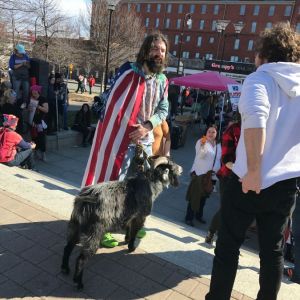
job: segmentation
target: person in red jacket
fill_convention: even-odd
[[[92,94],[92,89],[95,84],[95,79],[93,75],[90,75],[89,79],[88,77],[89,89],[89,94]]]
[[[23,138],[15,131],[19,120],[16,116],[13,115],[3,114],[4,121],[3,122],[3,127],[0,128],[0,162],[9,166],[21,166],[28,169],[34,169],[33,150],[37,146],[32,142],[29,143],[23,140]]]

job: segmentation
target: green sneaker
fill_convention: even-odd
[[[146,232],[144,228],[141,228],[138,232],[136,236],[137,238],[141,239],[145,237],[146,236]]]
[[[108,248],[113,248],[117,246],[118,246],[118,241],[114,239],[112,235],[109,233],[105,233],[100,243],[101,246]]]

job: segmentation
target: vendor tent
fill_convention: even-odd
[[[213,91],[227,91],[228,89],[227,85],[230,84],[238,84],[238,82],[233,79],[220,74],[221,73],[215,72],[203,72],[201,73],[173,78],[170,80],[170,84],[178,85],[192,88],[208,90]]]

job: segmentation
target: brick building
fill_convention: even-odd
[[[206,1],[172,0],[174,1],[162,0],[127,0],[120,3],[127,6],[129,10],[135,10],[142,19],[146,32],[150,32],[154,30],[159,30],[168,36],[170,44],[170,53],[176,58],[181,53],[180,57],[185,61],[185,65],[190,60],[196,63],[198,60],[221,60],[233,62],[254,62],[254,43],[260,31],[267,28],[280,21],[290,21],[293,26],[300,32],[300,0],[291,1],[287,0],[278,1],[252,1],[244,0],[240,1],[228,0],[220,1],[214,0]],[[217,31],[217,20],[229,20],[230,22],[226,28],[220,32]],[[240,33],[236,35],[234,24],[241,23],[244,25]],[[189,27],[186,23],[190,18],[192,23]]]

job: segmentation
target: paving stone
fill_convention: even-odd
[[[39,296],[43,296],[47,295],[60,286],[63,282],[56,277],[49,274],[45,272],[41,272],[39,275],[26,282],[26,289],[30,290],[34,295]]]
[[[51,292],[50,292],[49,296],[45,297],[42,297],[42,299],[52,300],[56,300],[65,298],[69,300],[76,299],[89,299],[88,295],[83,292],[85,291],[78,291],[75,285],[73,283],[72,285],[65,283],[64,283],[61,285],[56,289]]]
[[[170,300],[185,300],[190,299],[188,300],[192,299],[175,291],[173,291],[169,296],[167,299]],[[202,298],[196,298],[199,300],[201,299],[202,300],[202,299]],[[203,300],[205,299],[203,297]]]
[[[12,280],[21,285],[22,284],[37,276],[41,271],[41,270],[32,264],[28,262],[24,261],[26,262],[22,262],[16,266],[5,272],[5,276],[6,276],[11,280]]]
[[[145,266],[140,272],[140,273],[149,278],[159,283],[161,283],[163,282],[173,273],[172,270],[171,270],[167,268],[163,268],[161,264],[155,262],[151,262]]]
[[[9,279],[7,277],[0,274],[0,284],[6,281],[7,280]]]
[[[12,240],[14,240],[21,236],[16,232],[14,231],[10,228],[3,225],[4,226],[0,226],[0,245],[6,244],[8,242]],[[1,219],[1,215],[0,217]]]
[[[208,285],[202,283],[198,283],[198,284],[192,291],[189,296],[193,299],[202,300],[202,299],[204,300],[205,299],[205,295],[209,292],[209,286],[206,286]]]
[[[14,254],[7,251],[5,251],[1,253],[0,258],[0,269],[3,274],[5,274],[5,271],[12,268],[16,265],[22,262],[22,259]]]
[[[59,254],[55,254],[53,255],[48,257],[43,261],[40,264],[39,262],[39,267],[43,269],[45,271],[53,275],[56,275],[60,273],[61,272],[60,268],[62,260],[62,256],[57,255]]]
[[[122,300],[137,299],[137,295],[121,287],[120,287],[116,289],[112,294],[108,295],[107,299],[112,300]]]
[[[83,283],[84,285],[84,293],[85,293],[90,297],[94,298],[95,299],[102,299],[100,298],[107,299],[108,295],[113,293],[118,287],[118,285],[109,280],[108,280],[101,276],[96,275],[88,280],[86,278]]]
[[[150,261],[146,258],[148,256],[144,254],[126,254],[122,256],[122,257],[119,261],[120,264],[131,269],[138,271],[144,268]]]
[[[196,279],[196,280],[203,284],[210,286],[210,280],[207,278],[198,276],[194,278]]]
[[[151,297],[154,299],[165,299],[171,294],[172,290],[167,288],[167,287],[156,282],[148,279],[145,281],[134,290],[133,292],[144,298],[148,298]]]
[[[55,220],[57,221],[50,222],[46,222],[42,224],[42,227],[47,230],[51,231],[53,233],[58,234],[65,238],[66,240],[67,230],[68,222],[63,220]]]
[[[193,290],[199,283],[197,280],[190,278],[178,273],[172,273],[171,276],[164,281],[164,284],[173,289],[177,291],[182,294],[189,296]]]
[[[19,235],[18,234],[14,240],[11,240],[3,244],[3,247],[10,251],[15,253],[17,254],[22,252],[34,246],[34,242],[23,236]]]
[[[22,253],[21,254],[22,257],[29,261],[33,263],[38,264],[46,259],[53,254],[51,251],[45,248],[38,245],[36,245],[28,249]]]
[[[237,300],[242,300],[243,298],[243,294],[240,293],[233,290],[231,296],[232,297]]]
[[[23,287],[12,281],[8,280],[1,284],[0,285],[0,298],[2,299],[17,298],[21,298],[28,294],[28,290],[27,292]]]

